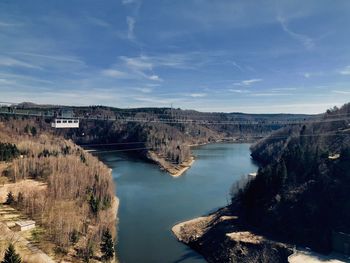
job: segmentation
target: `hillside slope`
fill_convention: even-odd
[[[350,188],[350,103],[339,109],[335,108],[326,112],[322,120],[304,125],[296,125],[279,130],[252,146],[252,158],[261,164],[256,177],[248,180],[243,188],[233,188],[232,204],[210,215],[175,225],[173,231],[178,239],[204,255],[209,262],[288,262],[287,258],[292,252],[291,248],[295,245],[309,246],[314,250],[324,253],[332,251],[332,233],[337,232],[350,233],[350,203],[348,199]]]
[[[347,199],[350,188],[350,103],[339,109],[329,110],[325,115],[323,122],[312,123],[304,126],[285,129],[275,133],[252,147],[252,157],[263,164],[255,180],[248,184],[246,188],[238,198],[241,203],[247,221],[293,242],[303,244],[323,252],[329,252],[331,248],[331,233],[335,231],[350,232],[350,204]],[[332,121],[340,117],[343,120]]]
[[[34,220],[44,230],[36,239],[48,254],[55,255],[56,259],[69,260],[75,262],[81,262],[83,258],[90,257],[90,251],[94,251],[95,255],[99,256],[99,246],[103,230],[109,229],[115,238],[116,216],[116,199],[114,193],[115,187],[112,179],[110,170],[96,158],[87,153],[71,141],[46,133],[36,121],[31,119],[9,119],[0,121],[0,180],[3,184],[0,188],[0,192],[6,196],[11,191],[13,198],[9,204],[14,208],[27,217]]]

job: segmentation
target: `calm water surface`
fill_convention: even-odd
[[[120,200],[118,241],[117,252],[122,263],[156,263],[179,262],[188,263],[206,262],[201,256],[176,240],[172,234],[171,229],[173,225],[179,222],[203,215],[227,204],[229,197],[229,189],[234,182],[240,179],[242,175],[255,171],[257,167],[253,164],[250,157],[249,144],[211,144],[193,149],[196,160],[193,166],[182,176],[178,178],[173,178],[161,170],[155,165],[135,159],[123,153],[105,153],[98,156],[113,170],[113,177],[117,186],[116,192]]]

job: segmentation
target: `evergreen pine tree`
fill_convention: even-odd
[[[14,244],[10,244],[5,253],[4,260],[0,263],[20,263],[22,262],[20,257],[19,254],[17,254],[13,245]]]
[[[14,203],[15,201],[15,199],[12,192],[10,191],[7,196],[6,203],[6,204],[10,205]]]
[[[100,247],[102,254],[102,260],[107,261],[111,260],[113,258],[114,254],[114,245],[111,233],[110,233],[109,229],[106,229],[103,233],[101,242]]]

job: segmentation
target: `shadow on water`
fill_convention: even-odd
[[[178,259],[173,262],[174,263],[181,263],[191,259],[195,260],[199,260],[203,258],[203,257],[198,254],[194,253],[190,248],[186,248],[186,253],[185,253]]]

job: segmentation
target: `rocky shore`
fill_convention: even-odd
[[[223,208],[214,213],[207,216],[201,217],[177,224],[171,229],[179,241],[189,246],[204,256],[208,262],[284,262],[288,262],[288,256],[292,253],[291,249],[288,245],[270,240],[261,235],[254,233],[245,226],[238,217],[232,214],[228,208]]]

